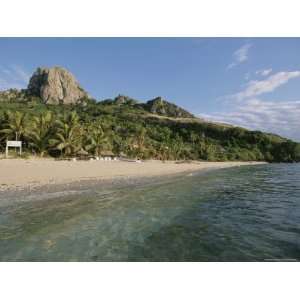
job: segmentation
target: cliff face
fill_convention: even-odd
[[[29,82],[27,90],[27,94],[30,96],[36,96],[41,98],[44,103],[51,104],[57,104],[61,103],[66,104],[73,104],[78,103],[82,99],[88,97],[88,94],[81,88],[79,84],[75,78],[70,72],[63,68],[59,67],[54,67],[52,68],[38,68],[32,76]]]

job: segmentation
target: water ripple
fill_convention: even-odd
[[[272,259],[300,259],[300,164],[272,164],[226,169],[210,172],[203,175],[183,176],[146,185],[140,185],[107,190],[102,187],[95,187],[91,190],[53,195],[46,201],[27,201],[1,208],[0,215],[0,260],[5,261],[262,261]]]

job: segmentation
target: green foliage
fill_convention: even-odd
[[[63,117],[59,118],[56,122],[56,129],[54,134],[54,138],[50,139],[49,142],[53,149],[58,150],[65,156],[70,156],[76,154],[80,150],[82,146],[83,128],[79,122],[79,118],[76,112],[72,111],[71,113],[63,115]]]
[[[28,139],[28,145],[42,157],[47,152],[50,147],[50,140],[54,133],[54,121],[53,114],[49,111],[46,112],[41,114],[37,116],[33,116],[32,121],[28,127],[26,131],[26,136]]]
[[[103,130],[100,122],[95,122],[95,123],[88,126],[87,127],[85,131],[85,134],[83,143],[86,150],[92,153],[97,156],[99,156],[100,155],[102,150],[104,150],[108,143],[108,140],[106,135]]]
[[[267,134],[257,131],[249,131],[245,129],[202,122],[194,118],[184,120],[160,117],[149,113],[132,99],[124,96],[119,96],[113,100],[99,102],[89,99],[83,99],[82,104],[72,105],[47,105],[42,103],[37,99],[27,99],[27,101],[8,101],[0,103],[0,150],[4,151],[6,139],[18,139],[23,141],[24,149],[26,153],[35,153],[41,156],[47,155],[56,156],[72,156],[82,149],[86,150],[92,155],[99,156],[102,151],[110,150],[118,155],[122,154],[129,157],[150,158],[165,160],[169,159],[174,160],[189,159],[215,161],[237,160],[248,161],[291,162],[300,161],[300,144],[271,134]]]
[[[26,129],[26,114],[18,111],[13,112],[11,111],[5,111],[3,115],[2,122],[2,128],[0,131],[3,135],[3,138],[8,139],[12,139],[19,140],[24,136]]]

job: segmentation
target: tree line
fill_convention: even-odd
[[[300,161],[300,144],[277,136],[256,131],[250,131],[242,128],[226,126],[194,121],[189,122],[169,119],[163,119],[149,115],[133,106],[125,105],[121,106],[110,103],[98,103],[91,101],[84,106],[50,106],[33,101],[32,103],[8,103],[0,105],[0,150],[4,150],[6,140],[22,140],[25,153],[41,156],[66,157],[76,156],[82,151],[94,156],[100,156],[103,151],[110,151],[117,155],[124,155],[128,157],[145,159],[180,160],[235,161],[233,160],[250,161],[289,162]]]

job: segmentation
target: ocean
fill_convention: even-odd
[[[95,185],[91,188],[83,188],[72,191],[67,188],[61,193],[40,192],[22,201],[9,201],[0,207],[0,261],[228,261],[300,261],[300,164],[267,164],[263,165],[244,166],[198,173],[183,174],[138,182],[127,186]]]

